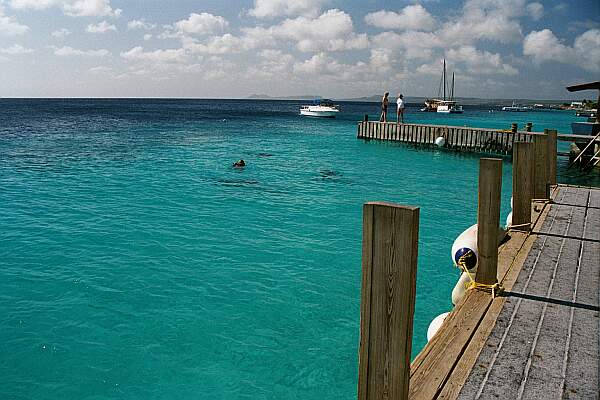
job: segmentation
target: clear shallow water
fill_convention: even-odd
[[[0,100],[0,391],[0,397],[20,399],[102,398],[311,399],[356,398],[360,294],[361,204],[372,199],[421,206],[419,264],[413,354],[424,345],[427,326],[436,315],[451,309],[450,294],[458,276],[448,256],[453,239],[476,220],[478,156],[411,148],[403,145],[357,141],[355,121],[378,108],[373,104],[343,104],[343,117],[332,121],[297,117],[297,102],[179,100],[4,100]],[[459,120],[474,126],[507,127],[511,123],[486,110],[470,109]],[[534,125],[568,131],[571,113],[531,113]],[[502,220],[509,211],[511,164],[505,161]],[[449,123],[436,115],[410,113],[410,122]],[[241,171],[229,166],[241,157],[249,164]]]

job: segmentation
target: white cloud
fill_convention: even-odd
[[[29,31],[29,27],[25,25],[20,24],[14,17],[8,16],[5,15],[3,7],[0,2],[0,35],[2,34],[12,36],[23,34]]]
[[[145,34],[143,37],[144,40],[147,41],[151,40],[153,37],[153,35],[151,34]]]
[[[573,47],[566,45],[559,39],[554,34],[550,29],[546,29],[539,31],[533,31],[526,36],[523,45],[523,54],[532,58],[537,63],[542,63],[546,61],[557,62],[579,66],[584,69],[594,72],[600,72],[600,29],[592,29],[575,38]]]
[[[120,53],[121,57],[129,61],[137,61],[153,63],[179,63],[184,61],[186,57],[185,49],[160,49],[152,51],[144,51],[143,47],[137,46],[125,52]]]
[[[537,62],[553,60],[561,62],[567,62],[575,55],[573,49],[565,45],[554,35],[552,31],[548,29],[545,29],[541,31],[533,31],[526,36],[523,43],[523,51],[524,55],[530,56]]]
[[[89,69],[89,72],[93,74],[102,75],[111,74],[113,71],[113,69],[109,67],[103,66],[97,66]]]
[[[147,22],[143,18],[139,20],[132,20],[127,23],[127,25],[128,29],[133,30],[137,29],[150,30],[155,28],[156,26],[155,24],[151,24]]]
[[[203,54],[220,55],[238,53],[245,49],[245,45],[242,39],[239,38],[230,34],[223,34],[225,35],[212,37],[203,43],[197,43],[193,41],[184,41],[184,49],[189,49],[192,53],[199,54]]]
[[[206,35],[221,32],[228,26],[228,22],[223,17],[203,12],[202,14],[191,13],[188,19],[179,21],[174,24],[174,28],[181,34]]]
[[[110,0],[76,0],[75,2],[63,4],[63,9],[66,14],[72,16],[109,16],[118,17],[122,11],[121,9],[113,9],[110,4]]]
[[[414,4],[406,7],[399,13],[383,10],[367,14],[365,17],[365,22],[370,25],[380,28],[387,29],[410,30],[419,30],[428,31],[433,29],[435,25],[435,20],[431,14],[420,4]]]
[[[527,12],[533,20],[538,20],[542,18],[544,12],[544,8],[542,4],[538,2],[532,2],[534,3],[529,3],[526,8]]]
[[[327,0],[255,0],[254,7],[249,11],[249,15],[259,18],[291,17],[302,16],[313,17],[318,15],[323,5],[329,1]]]
[[[34,52],[34,50],[33,49],[25,48],[18,44],[13,45],[7,48],[2,48],[0,49],[0,53],[6,54],[9,55],[16,55],[29,54]]]
[[[29,9],[40,10],[49,8],[60,3],[58,0],[10,0],[10,6],[15,9]]]
[[[325,50],[330,51],[334,51],[354,49],[365,49],[368,45],[368,38],[366,34],[357,34],[353,32],[353,25],[351,17],[341,10],[333,9],[327,11],[316,18],[298,17],[294,19],[286,19],[278,25],[273,26],[267,29],[263,28],[255,28],[252,33],[256,36],[261,35],[263,40],[291,40],[296,42],[296,47],[303,52],[315,52]]]
[[[68,46],[64,46],[60,48],[54,47],[54,54],[58,56],[74,56],[97,57],[104,57],[110,55],[109,51],[105,49],[93,50],[86,50],[76,49]]]
[[[472,46],[462,46],[456,49],[451,49],[446,52],[447,59],[452,61],[452,63],[461,63],[465,66],[466,70],[469,74],[480,75],[494,74],[511,75],[515,75],[519,72],[515,68],[508,64],[503,63],[499,53],[491,53],[487,51],[480,51]]]
[[[58,7],[67,15],[75,17],[108,17],[118,17],[123,10],[111,8],[110,0],[10,0],[11,7],[15,9],[26,9],[41,10],[53,7]]]
[[[444,24],[443,28],[436,33],[442,37],[447,38],[455,45],[460,45],[471,44],[477,41],[484,40],[505,43],[517,42],[521,40],[522,36],[522,30],[517,18],[525,14],[525,0],[505,0],[501,1],[491,0],[466,0],[463,9],[463,14],[459,17]]]
[[[591,29],[576,38],[574,42],[574,48],[581,60],[577,64],[590,71],[595,72],[600,72],[600,29]],[[576,62],[579,60],[572,60],[572,62]]]
[[[383,48],[396,51],[403,50],[407,58],[418,60],[427,60],[432,58],[433,54],[432,49],[448,47],[448,44],[438,35],[432,32],[410,31],[401,33],[391,32],[383,32],[373,37],[372,42],[376,48]]]
[[[117,31],[117,29],[115,25],[111,24],[106,21],[101,21],[100,23],[96,24],[89,24],[85,30],[89,33],[106,33],[112,31]]]
[[[57,30],[52,32],[51,35],[56,38],[62,39],[71,34],[71,31],[65,28],[61,28],[63,29]]]

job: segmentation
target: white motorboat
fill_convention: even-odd
[[[312,105],[302,105],[300,109],[300,114],[302,115],[316,117],[325,117],[334,118],[340,111],[339,106],[334,104],[331,100],[324,99],[317,101]]]
[[[511,106],[506,106],[502,107],[502,111],[517,112],[523,112],[530,111],[533,109],[530,107],[517,105],[515,101],[513,101]]]

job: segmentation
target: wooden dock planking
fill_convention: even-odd
[[[410,399],[483,399],[496,397],[526,399],[549,398],[598,398],[599,313],[600,219],[600,190],[559,185],[551,194],[555,204],[548,203],[540,210],[535,207],[532,217],[533,229],[540,234],[511,231],[511,239],[499,248],[498,276],[507,291],[507,295],[493,299],[488,294],[471,290],[447,318],[442,328],[415,359],[411,366]]]
[[[514,287],[506,298],[501,312],[459,396],[460,399],[491,398],[495,397],[527,399],[548,398],[598,398],[598,269],[600,257],[599,242],[573,239],[573,237],[594,239],[598,237],[599,216],[591,206],[600,194],[600,190],[560,187],[540,232],[559,233],[566,237],[551,236],[543,234],[529,236],[536,239]]]

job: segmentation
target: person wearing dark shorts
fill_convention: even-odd
[[[386,122],[387,120],[387,110],[389,102],[388,98],[389,94],[389,92],[386,92],[383,97],[382,99],[381,114],[379,122]]]

